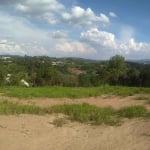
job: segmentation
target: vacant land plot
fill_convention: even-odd
[[[30,115],[20,115],[18,116],[0,116],[0,149],[9,150],[51,150],[101,150],[99,149],[106,150],[149,150],[150,146],[150,120],[143,120],[139,119],[127,120],[120,126],[108,126],[104,125],[98,126],[93,126],[79,123],[75,122],[67,122],[61,127],[56,127],[53,123],[54,119],[61,116],[49,115],[44,116]]]
[[[69,98],[69,96],[64,98],[58,96],[57,99],[45,95],[37,97],[32,95],[37,93],[36,88],[33,93],[27,89],[22,89],[26,91],[26,96],[18,96],[12,97],[13,93],[12,87],[10,87],[7,94],[6,89],[1,89],[0,104],[0,149],[9,150],[42,150],[81,150],[121,150],[149,150],[150,146],[150,112],[149,93],[147,89],[139,92],[136,89],[135,95],[128,92],[124,95],[115,94],[111,91],[108,95],[102,92],[101,96],[96,96],[83,98],[83,96]]]

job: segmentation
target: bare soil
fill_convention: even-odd
[[[107,126],[103,125],[99,126],[94,126],[82,124],[75,122],[69,122],[61,127],[56,127],[51,123],[55,118],[60,116],[48,115],[44,116],[28,115],[21,115],[17,116],[0,116],[0,149],[3,150],[150,150],[150,120],[141,120],[137,119],[131,120],[127,120],[120,126]]]
[[[121,126],[105,126],[107,125],[93,126],[69,121],[61,127],[57,127],[52,123],[56,118],[63,117],[67,117],[59,114],[60,115],[42,115],[44,116],[36,115],[0,115],[0,150],[150,150],[150,120],[139,119],[135,119],[129,120],[127,118]],[[68,98],[60,99],[51,99],[45,98],[31,99],[25,100],[21,99],[4,97],[0,97],[0,100],[6,100],[14,102],[18,102],[22,104],[34,104],[42,107],[51,106],[59,104],[86,103],[92,104],[100,107],[109,106],[118,109],[125,106],[134,105],[143,105],[150,109],[150,105],[145,103],[147,101],[139,100],[135,100],[135,96],[126,97],[124,98],[113,96],[103,96],[101,97],[97,97],[78,99],[66,99]]]
[[[103,95],[105,96],[98,97],[82,98],[78,99],[60,98],[55,99],[53,98],[41,98],[25,99],[11,98],[3,96],[0,96],[0,100],[5,100],[13,102],[21,103],[22,104],[33,105],[33,104],[38,106],[45,107],[56,105],[65,104],[77,104],[86,103],[98,106],[99,107],[107,107],[109,106],[114,108],[117,109],[127,106],[136,105],[142,105],[146,107],[146,108],[150,110],[150,104],[148,104],[147,105],[146,100],[136,100],[135,98],[139,96],[139,95],[130,96],[126,97],[113,96]],[[149,94],[148,96],[150,96]]]

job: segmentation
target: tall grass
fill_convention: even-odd
[[[27,88],[23,87],[15,87],[9,86],[7,87],[0,87],[0,93],[6,96],[12,97],[25,98],[43,97],[52,98],[76,98],[91,97],[102,96],[100,95],[106,94],[122,96],[130,96],[132,95],[141,93],[141,94],[145,93],[149,94],[150,92],[150,88],[144,88],[130,87],[112,86],[91,87],[60,87],[55,86],[51,87],[37,87],[35,88],[31,87]]]
[[[66,105],[68,104],[61,105],[57,105],[49,108],[48,111],[51,113],[63,113],[69,116],[71,120],[75,120],[83,123],[84,122],[94,124],[102,124],[102,123],[111,125],[116,124],[118,120],[114,118],[111,117],[115,115],[115,110],[113,108],[109,107],[103,108],[99,108],[93,105],[90,105],[85,103],[86,104],[78,104]]]
[[[141,117],[147,116],[148,112],[146,108],[143,106],[127,106],[129,107],[125,107],[119,110],[118,113],[119,116],[122,117],[130,118]]]
[[[61,113],[67,115],[71,120],[80,122],[82,123],[86,123],[98,125],[103,124],[111,125],[115,125],[120,124],[121,118],[126,118],[145,117],[150,118],[150,112],[147,111],[145,107],[141,106],[131,106],[123,108],[122,108],[119,110],[114,110],[114,109],[110,107],[100,108],[96,106],[87,104],[68,104],[52,106],[52,107],[43,108],[36,106],[27,105],[23,105],[16,103],[9,102],[7,101],[2,101],[4,102],[0,102],[0,115],[20,114],[36,114],[40,115],[56,113]],[[55,123],[59,125],[60,124],[62,123],[62,120],[57,120]]]
[[[32,105],[21,105],[17,103],[14,103],[6,101],[2,101],[1,103],[0,101],[0,112],[1,116],[3,114],[7,115],[14,114],[43,114],[45,113],[42,108]]]

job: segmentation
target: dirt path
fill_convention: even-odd
[[[0,100],[7,100],[13,102],[17,102],[23,104],[35,105],[43,107],[51,106],[61,104],[77,104],[86,103],[98,106],[99,107],[105,107],[110,106],[117,109],[125,106],[136,105],[142,105],[146,107],[146,108],[150,110],[150,105],[145,103],[147,102],[143,100],[135,100],[135,98],[136,96],[121,97],[113,96],[106,96],[96,97],[84,98],[78,99],[60,98],[55,99],[53,98],[42,98],[24,99],[20,99],[14,98],[2,97],[1,95]]]
[[[150,150],[150,120],[143,120],[139,119],[127,120],[120,126],[107,126],[103,125],[99,126],[94,126],[82,124],[75,122],[71,122],[68,120],[66,124],[61,127],[56,127],[52,124],[53,120],[61,116],[58,115],[46,115],[42,116],[34,115],[16,115],[4,116],[0,115],[0,150],[63,150]],[[95,105],[100,107],[111,106],[117,109],[125,106],[134,105],[145,105],[150,111],[150,105],[145,103],[145,101],[141,100],[135,100],[135,96],[132,96],[123,98],[114,96],[108,97],[104,96],[100,97],[85,98],[79,99],[66,99],[68,98],[58,99],[41,98],[33,99],[22,99],[3,97],[1,95],[0,100],[7,100],[13,102],[17,102],[22,104],[35,105],[43,107],[51,106],[60,104],[87,103]]]
[[[17,116],[0,116],[0,149],[3,150],[150,150],[150,120],[144,121],[146,120],[128,120],[120,126],[116,127],[108,126],[100,125],[102,126],[92,126],[78,123],[74,122],[69,122],[62,127],[55,127],[51,122],[57,117],[53,115],[40,116],[32,115],[21,115]]]

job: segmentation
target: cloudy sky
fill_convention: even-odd
[[[96,59],[108,59],[112,56],[118,54],[123,56],[127,59],[150,59],[150,4],[149,0],[73,0],[0,0],[0,54],[25,55],[35,56],[43,55],[57,57],[78,57]]]

